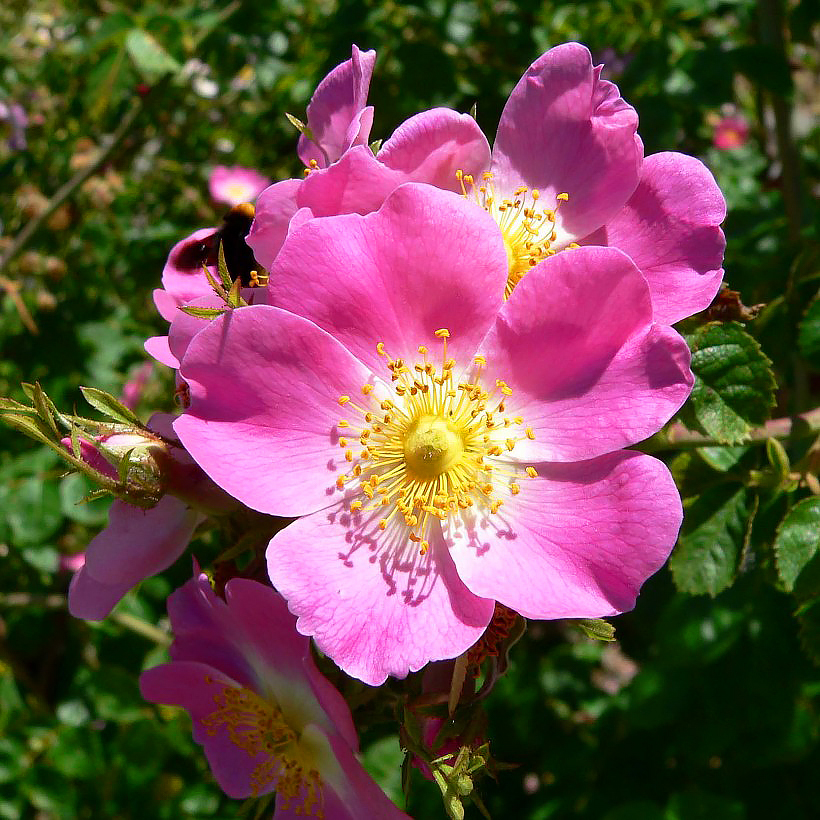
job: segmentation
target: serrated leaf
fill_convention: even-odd
[[[226,263],[224,251],[224,243],[220,240],[218,250],[218,271],[222,284],[226,291],[230,291],[232,287],[233,283],[231,276]]]
[[[132,411],[113,396],[97,388],[80,386],[80,390],[86,400],[90,405],[109,418],[122,423],[142,427],[138,418]]]
[[[135,66],[148,82],[154,82],[164,75],[178,72],[181,67],[180,63],[163,48],[152,35],[142,29],[134,28],[125,35],[125,47]]]
[[[25,413],[36,415],[36,411],[33,407],[21,403],[10,398],[0,397],[0,412]]]
[[[51,429],[54,435],[59,438],[60,435],[44,393],[39,384],[35,384],[34,388],[33,399],[34,404],[39,416]]]
[[[745,534],[748,515],[747,489],[731,485],[715,488],[701,496],[688,508],[684,522],[684,531],[670,560],[670,568],[675,583],[680,591],[691,594],[708,594],[713,597],[732,584],[736,574]]]
[[[231,307],[236,308],[244,304],[244,301],[241,295],[241,288],[242,286],[241,279],[237,278],[232,284],[228,293],[228,302]]]
[[[774,544],[776,563],[779,576],[786,590],[794,593],[803,600],[820,595],[820,498],[808,498],[795,505],[785,516],[778,529]]]
[[[196,318],[209,319],[213,319],[217,318],[226,312],[226,309],[216,308],[211,308],[187,306],[180,306],[179,311]]]
[[[768,419],[774,403],[775,380],[771,370],[771,364],[755,339],[736,323],[713,323],[701,327],[687,338],[692,350],[692,369],[697,378],[688,404],[693,416],[706,432],[722,443],[737,444],[745,439],[751,427],[763,424]]]
[[[54,442],[49,429],[38,417],[31,415],[9,413],[5,413],[0,418],[7,425],[22,432],[29,437],[53,447]]]
[[[814,367],[820,369],[820,296],[819,294],[809,306],[799,328],[798,341],[798,346],[803,357]]]

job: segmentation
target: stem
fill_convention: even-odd
[[[766,439],[773,438],[779,440],[797,439],[820,433],[820,407],[804,413],[771,420],[761,427],[754,428],[740,444],[744,445],[765,443]],[[675,423],[636,446],[643,452],[650,453],[672,450],[685,450],[699,447],[716,446],[728,446],[724,443],[708,435],[689,430],[680,423]]]

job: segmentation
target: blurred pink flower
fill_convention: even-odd
[[[192,717],[194,739],[203,746],[216,781],[228,796],[240,799],[276,791],[275,819],[314,815],[329,820],[398,820],[405,817],[382,792],[354,756],[359,744],[349,710],[343,698],[318,671],[311,656],[309,640],[296,633],[294,619],[276,591],[251,580],[235,579],[226,584],[224,602],[214,594],[205,575],[191,580],[169,597],[168,610],[175,638],[170,650],[172,661],[143,672],[139,685],[146,700],[184,707]]]
[[[123,404],[131,409],[136,408],[140,401],[144,389],[153,370],[153,362],[147,361],[140,364],[134,371],[123,387],[122,391],[121,400]]]
[[[191,405],[174,426],[188,452],[219,486],[255,510],[299,519],[273,537],[267,553],[270,578],[299,619],[297,627],[350,674],[373,685],[420,668],[431,660],[456,657],[476,642],[490,621],[496,600],[529,618],[602,617],[632,608],[640,585],[666,561],[682,521],[679,496],[666,466],[651,457],[623,449],[656,432],[684,402],[692,386],[688,347],[674,330],[654,323],[650,290],[630,258],[613,248],[585,247],[548,257],[533,267],[505,302],[509,253],[491,215],[463,198],[428,185],[408,184],[395,189],[377,213],[312,219],[292,229],[271,271],[268,304],[240,308],[211,322],[190,342],[179,371],[190,387]]]
[[[271,184],[271,180],[255,170],[237,166],[229,167],[218,165],[211,172],[208,183],[211,197],[216,202],[232,206],[254,201],[261,191]]]
[[[713,143],[716,148],[722,151],[730,151],[743,145],[748,140],[749,132],[749,125],[743,116],[736,115],[732,116],[725,116],[719,119],[714,128],[713,137]]]

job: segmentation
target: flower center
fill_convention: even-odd
[[[515,287],[533,266],[564,248],[556,247],[556,214],[561,204],[569,199],[569,194],[558,193],[554,210],[542,207],[540,191],[522,186],[517,189],[511,198],[498,198],[493,185],[493,173],[488,171],[482,174],[481,184],[477,185],[473,177],[458,170],[456,174],[464,197],[473,200],[493,217],[501,230],[507,255],[508,277],[505,289],[505,299],[509,299]],[[575,243],[571,243],[566,247],[573,248],[580,247]]]
[[[264,754],[265,759],[254,767],[251,776],[252,793],[254,797],[275,789],[277,796],[277,809],[294,809],[296,813],[308,816],[323,817],[324,796],[318,772],[308,754],[300,747],[298,734],[286,723],[281,709],[275,701],[264,699],[250,689],[226,683],[213,697],[216,707],[215,711],[202,719],[202,725],[212,737],[221,731],[227,731],[230,742],[254,758]],[[210,685],[215,679],[206,676],[205,682]]]
[[[417,347],[422,359],[410,366],[401,359],[392,359],[380,342],[376,348],[386,362],[391,384],[386,397],[376,397],[374,384],[363,385],[361,391],[364,397],[360,404],[344,394],[338,402],[352,411],[351,420],[343,419],[336,424],[342,433],[339,443],[351,468],[336,479],[340,491],[348,481],[357,481],[362,496],[349,503],[352,514],[375,510],[382,513],[378,526],[383,530],[394,521],[423,554],[429,549],[429,527],[434,519],[443,520],[472,508],[497,513],[503,502],[495,495],[503,483],[512,495],[520,493],[519,477],[537,475],[533,467],[521,467],[497,458],[514,450],[518,441],[535,436],[519,416],[509,417],[505,402],[513,391],[500,379],[488,390],[482,384],[486,358],[477,355],[459,381],[455,378],[456,362],[447,355],[447,328],[435,331],[442,348],[439,367],[429,361],[427,346]],[[355,453],[351,439],[355,436],[362,448]]]

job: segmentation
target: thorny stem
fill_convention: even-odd
[[[771,420],[762,426],[751,430],[747,437],[741,444],[760,444],[771,438],[782,440],[803,438],[820,432],[820,406],[810,411],[792,416]],[[635,446],[646,454],[672,450],[685,450],[699,447],[724,446],[724,442],[721,442],[710,436],[689,430],[680,423],[675,423]]]

